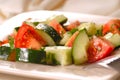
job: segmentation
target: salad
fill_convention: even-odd
[[[99,24],[92,22],[82,22],[77,20],[72,22],[69,22],[68,18],[66,16],[62,15],[58,15],[51,18],[49,18],[44,21],[34,21],[30,18],[26,20],[19,26],[15,27],[13,33],[9,34],[4,40],[0,41],[0,59],[10,61],[14,61],[25,62],[41,64],[50,65],[63,65],[61,66],[69,65],[73,64],[78,65],[86,63],[92,63],[100,60],[112,54],[113,51],[120,46],[120,20],[118,19],[112,19],[107,22],[104,24]]]

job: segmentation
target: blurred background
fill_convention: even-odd
[[[73,12],[89,14],[100,15],[107,16],[120,17],[120,0],[0,0],[0,24],[4,23],[3,22],[11,17],[12,17],[23,12],[38,10],[47,10],[62,11]]]

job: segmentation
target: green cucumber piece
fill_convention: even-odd
[[[42,24],[47,24],[47,22],[45,21],[39,21],[41,22],[37,21],[32,22],[26,21],[26,25],[27,24],[35,28],[37,25],[41,23]]]
[[[41,22],[33,22],[33,25],[36,26]]]
[[[45,51],[43,49],[39,50],[35,50],[23,48],[17,48],[16,51],[16,61],[25,62],[35,63],[40,64],[44,64],[45,63],[46,55]]]
[[[52,39],[53,39],[56,44],[59,44],[60,41],[61,39],[61,36],[59,35],[56,30],[54,30],[52,27],[46,24],[38,24],[35,29],[44,31],[46,33],[46,36],[43,37],[48,37],[49,34],[49,39],[48,38],[45,39],[45,40],[48,41],[49,39],[52,41]],[[40,34],[42,36],[43,34]],[[50,36],[52,39],[50,39]],[[45,34],[44,34],[45,35]],[[47,35],[48,34],[48,35]],[[47,40],[46,39],[47,39]],[[53,43],[53,42],[52,43]],[[50,43],[49,43],[50,44]],[[54,45],[54,44],[53,45]]]
[[[78,35],[75,40],[73,44],[72,51],[72,53],[74,64],[78,65],[84,63],[88,60],[87,55],[87,47],[89,43],[89,38],[87,34],[85,29],[81,30],[80,30]]]
[[[97,31],[95,35],[98,36],[102,36],[102,33],[103,25],[99,24],[96,24],[96,29]]]
[[[63,33],[63,37],[60,42],[60,45],[65,45],[65,44],[69,39],[69,37],[70,39],[72,35],[77,31],[79,30],[77,29],[73,29],[69,31],[67,31],[64,35]]]
[[[60,45],[65,45],[65,44],[69,39],[72,35],[72,33],[68,32],[67,31],[64,35],[63,33],[63,37],[60,42]]]
[[[0,46],[0,59],[3,60],[7,60],[8,57],[12,50],[10,47],[4,46]]]
[[[47,22],[48,24],[51,20],[55,20],[61,24],[62,24],[66,23],[68,19],[66,19],[68,18],[63,15],[56,15],[58,16],[53,16],[47,19]]]
[[[47,45],[51,46],[55,46],[56,44],[52,37],[47,33],[43,30],[37,29],[36,30],[47,43]]]
[[[91,36],[97,33],[96,24],[94,23],[82,23],[78,28],[78,30],[86,29],[88,35]]]
[[[104,37],[105,38],[108,40],[116,47],[120,46],[120,36],[117,32],[116,34],[111,33],[107,33]]]
[[[16,27],[13,29],[17,32],[18,31],[20,27]]]
[[[63,66],[72,64],[72,58],[71,51],[71,47],[59,46],[54,46],[52,47],[45,47],[46,55],[46,62],[47,64],[56,65],[62,65]]]
[[[8,36],[10,48],[13,49],[14,49],[14,38],[12,36]]]
[[[110,32],[105,35],[104,36],[105,39],[108,39],[112,37],[113,35],[114,34]]]

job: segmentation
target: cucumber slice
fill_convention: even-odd
[[[46,62],[47,64],[56,65],[58,64],[63,66],[72,64],[72,59],[71,52],[71,48],[70,47],[60,46],[56,46],[52,47],[45,47],[46,55]]]
[[[84,63],[88,60],[87,55],[87,47],[89,42],[89,38],[87,34],[85,29],[82,30],[81,29],[73,44],[72,51],[72,53],[74,64],[78,65]]]
[[[20,27],[16,27],[13,29],[17,32],[18,31]]]
[[[91,36],[97,33],[96,24],[94,23],[82,23],[78,28],[78,30],[81,30],[85,28],[87,30],[87,34],[90,36]]]
[[[113,35],[114,34],[110,32],[105,35],[104,36],[105,39],[108,39],[112,37]]]
[[[51,46],[55,46],[56,44],[54,40],[53,40],[49,34],[42,30],[38,29],[36,29],[36,30],[47,43],[47,45]]]
[[[35,27],[39,24],[47,24],[47,22],[45,21],[39,21],[41,22],[37,21],[32,22],[26,21],[26,24],[31,25],[29,26]]]
[[[66,19],[68,18],[63,15],[56,15],[58,16],[53,16],[47,19],[47,22],[48,24],[51,20],[55,20],[61,24],[62,24],[66,23],[68,19]]]
[[[44,36],[42,37],[46,40],[44,41],[47,41],[49,45],[55,45],[54,42],[57,44],[59,44],[59,43],[61,39],[60,35],[55,31],[57,30],[55,30],[50,26],[46,24],[38,24],[35,29],[38,31],[41,36]],[[42,30],[42,31],[41,32],[41,30]],[[43,31],[45,32],[42,32]],[[49,40],[50,40],[50,41],[49,42]]]
[[[114,34],[110,33],[108,33],[103,37],[106,38],[108,40],[116,47],[120,46],[120,35],[118,33]]]
[[[68,32],[66,32],[63,36],[62,40],[60,41],[60,45],[65,45],[65,44],[69,39],[72,35],[72,33]]]
[[[63,15],[56,15],[58,16],[53,16],[44,21],[33,21],[35,22],[31,21],[26,21],[26,25],[27,24],[33,27],[37,26],[39,23],[44,24],[49,24],[50,21],[55,20],[59,23],[62,24],[66,23],[68,19],[66,19],[68,18]]]
[[[23,48],[17,48],[16,51],[16,61],[25,62],[35,63],[40,64],[42,63],[43,65],[45,63],[46,55],[45,51],[43,49],[39,50],[35,50]]]
[[[0,46],[0,59],[4,60],[8,60],[7,59],[12,50],[10,47],[4,46]]]
[[[96,24],[96,27],[97,31],[95,35],[98,36],[102,36],[102,33],[103,25],[99,24]]]

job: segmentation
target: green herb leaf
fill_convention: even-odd
[[[8,36],[10,48],[13,49],[14,49],[14,38],[12,36]]]

